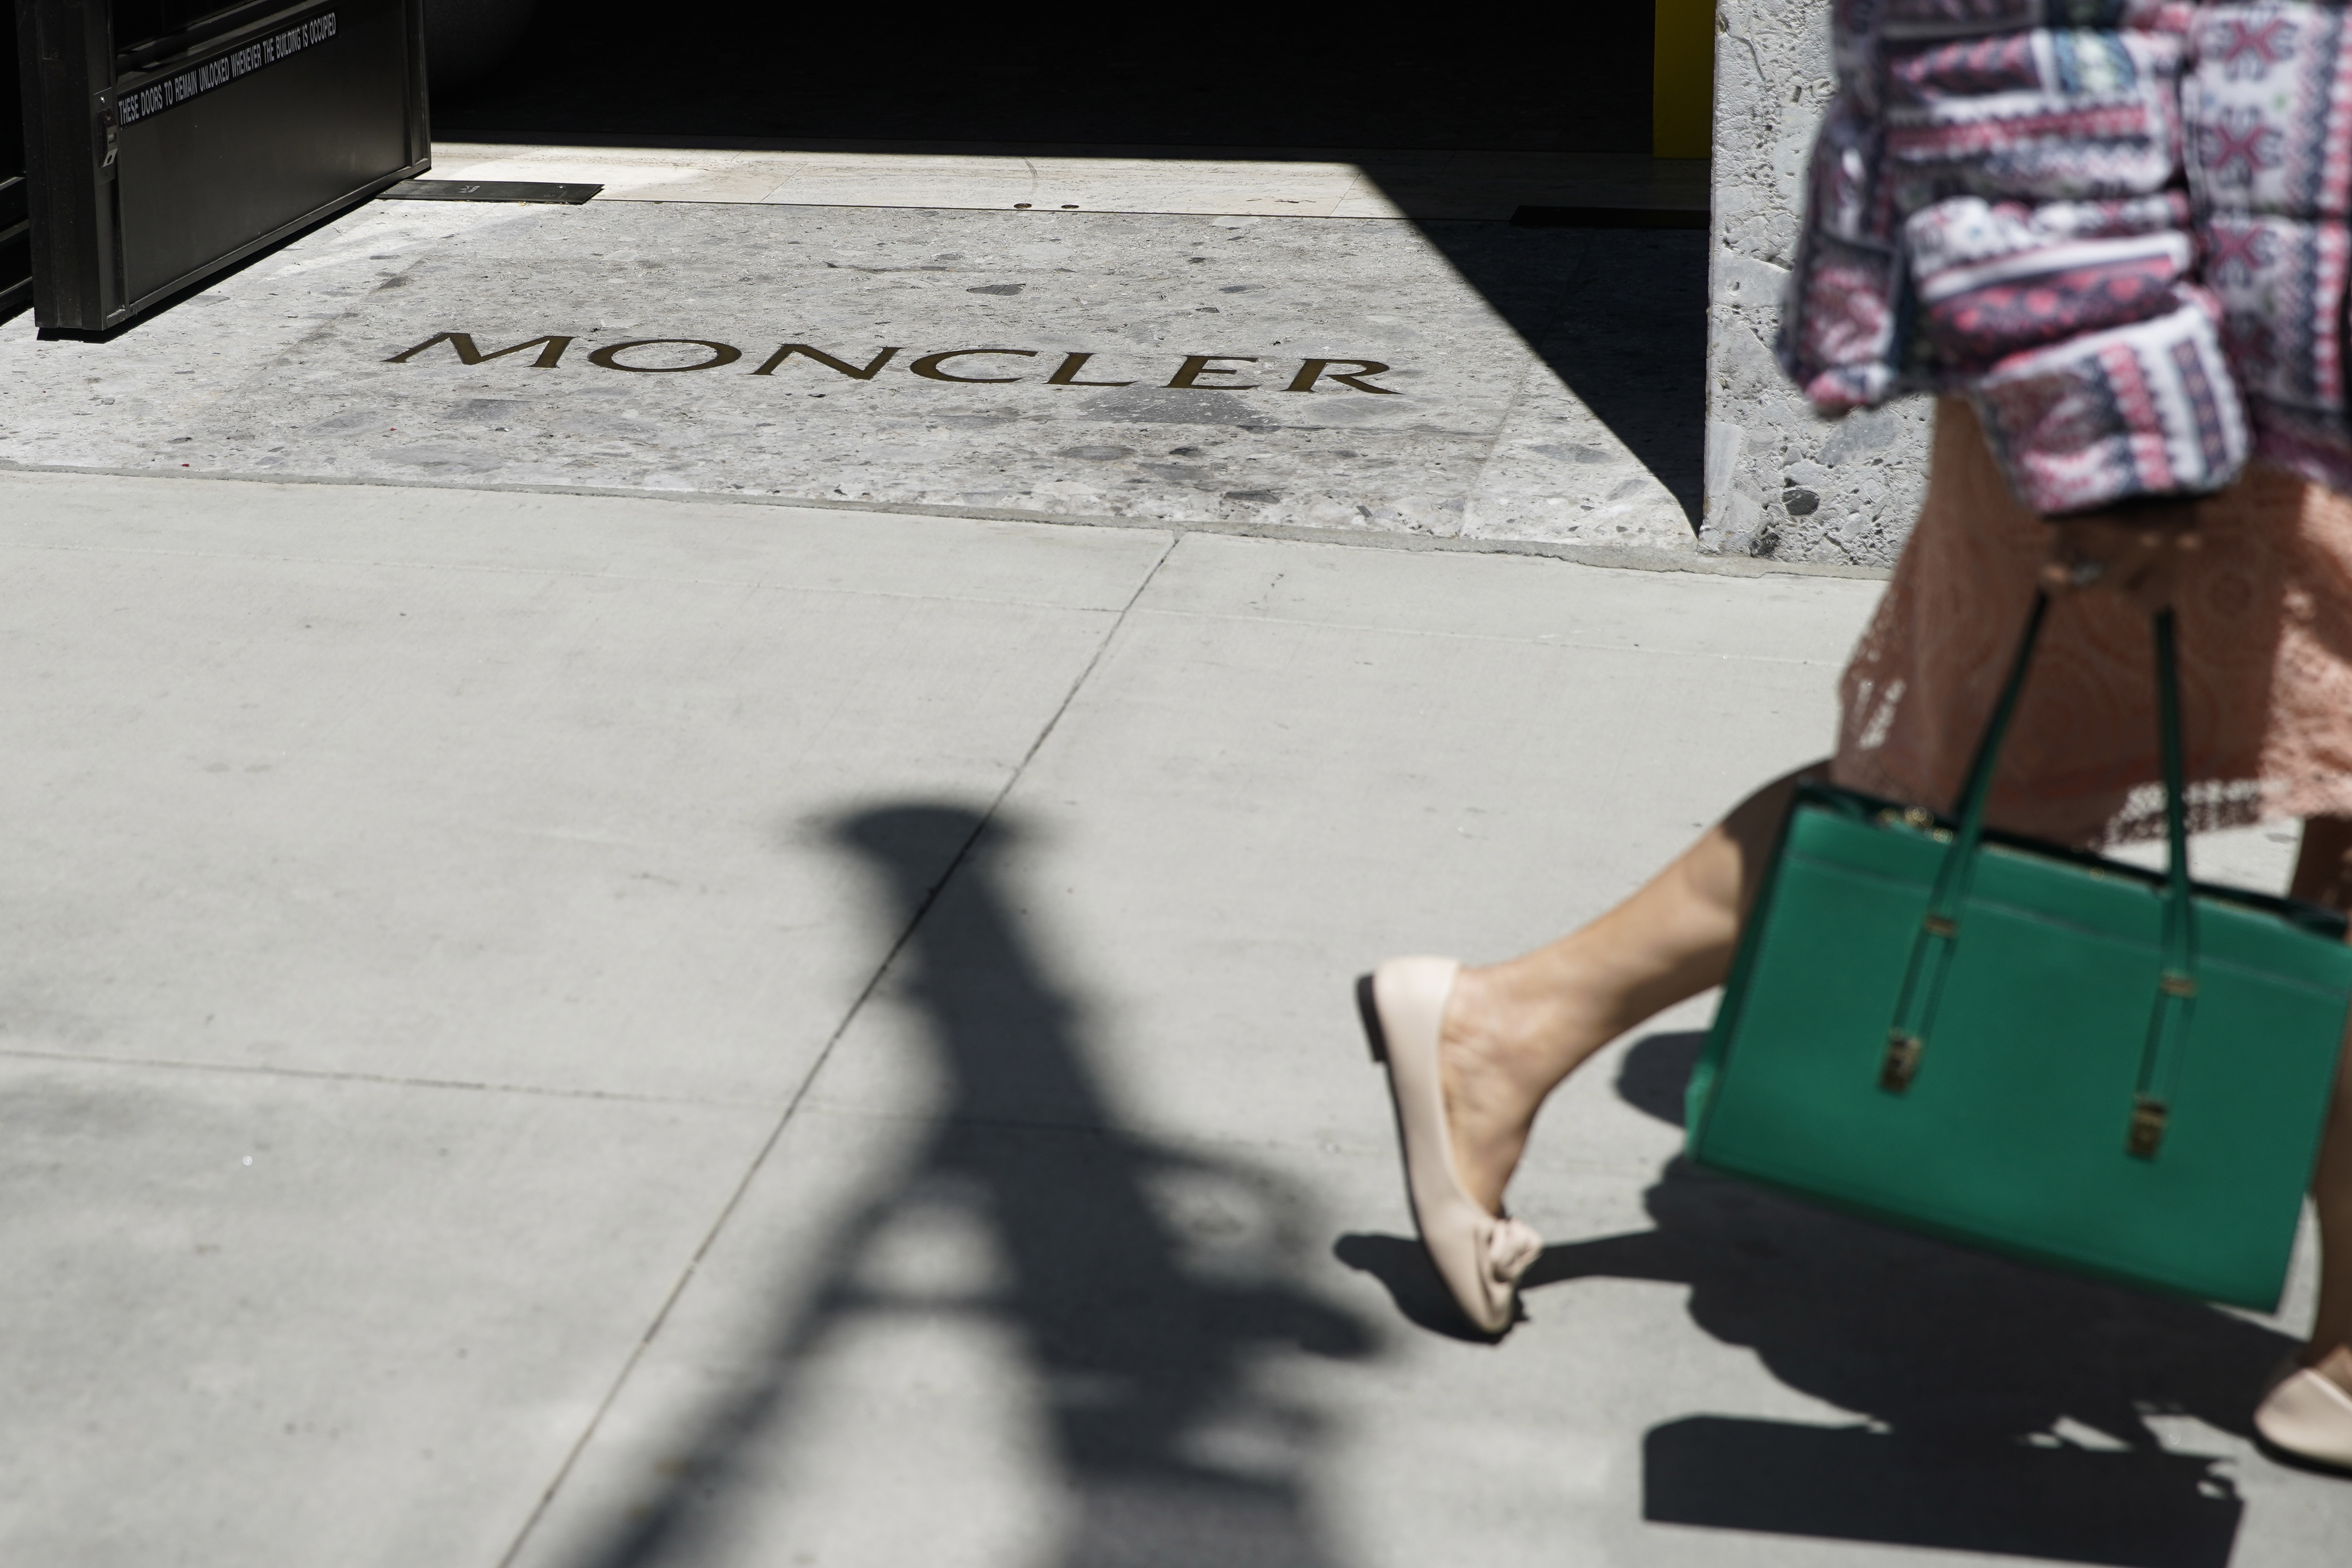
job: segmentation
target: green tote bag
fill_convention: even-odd
[[[2178,686],[2170,613],[2154,626],[2170,868],[2161,875],[2086,854],[1985,831],[1982,821],[1999,755],[2048,605],[2040,598],[1969,771],[1956,821],[1825,784],[1799,785],[1688,1094],[1688,1152],[1694,1163],[1860,1214],[2032,1261],[2200,1299],[2269,1310],[2280,1298],[2352,1003],[2352,956],[2339,913],[2188,879]]]

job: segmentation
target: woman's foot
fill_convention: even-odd
[[[1767,861],[1797,781],[1827,764],[1817,763],[1769,784],[1742,803],[1630,898],[1568,936],[1506,963],[1463,970],[1441,1024],[1438,1054],[1445,1118],[1465,1194],[1495,1215],[1544,1098],[1593,1051],[1654,1015],[1723,982],[1738,941],[1744,910]]]
[[[1517,1317],[1517,1281],[1541,1252],[1541,1239],[1525,1225],[1474,1200],[1463,1186],[1452,1153],[1440,1059],[1442,1024],[1460,965],[1447,958],[1423,956],[1388,960],[1357,984],[1358,1001],[1372,1057],[1385,1068],[1394,1110],[1408,1191],[1417,1229],[1431,1260],[1468,1321],[1482,1334],[1499,1338]]]
[[[2352,1472],[2352,1350],[2339,1347],[2315,1361],[2302,1358],[2272,1388],[2255,1412],[2254,1426],[2267,1444],[2293,1460]]]
[[[1460,970],[1445,1009],[1439,1041],[1440,1079],[1455,1171],[1465,1192],[1490,1215],[1502,1213],[1502,1200],[1544,1099],[1599,1042],[1586,1040],[1577,1026],[1572,994],[1562,994],[1559,976],[1530,976],[1523,962]]]

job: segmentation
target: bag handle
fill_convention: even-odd
[[[1956,830],[1937,872],[1912,952],[1879,1071],[1881,1089],[1898,1095],[1907,1090],[1919,1068],[1959,933],[1959,921],[1981,845],[1986,811],[2000,756],[2050,606],[2047,595],[2037,594],[2018,647],[1966,776]],[[2196,992],[2194,907],[2188,868],[2184,781],[2174,616],[2168,608],[2153,617],[2159,749],[2166,795],[2168,867],[2163,900],[2162,958],[2126,1147],[2135,1156],[2152,1159],[2163,1139],[2172,1084]]]
[[[1915,940],[1879,1074],[1880,1089],[1897,1095],[1906,1091],[1917,1071],[1958,936],[1959,912],[1969,889],[1983,829],[1983,819],[1999,759],[2050,605],[2047,595],[2037,593],[2011,663],[1966,775],[1959,805],[1958,826],[1935,879],[1919,932]],[[1917,827],[1928,827],[1933,819],[1922,810],[1912,819]]]
[[[2162,962],[2135,1100],[2126,1149],[2139,1158],[2153,1158],[2162,1142],[2168,1118],[2170,1095],[2198,987],[2194,905],[2188,863],[2183,752],[2173,612],[2168,608],[2157,613],[2153,626],[2158,692],[2159,751],[2165,783],[2168,869],[2162,941]]]

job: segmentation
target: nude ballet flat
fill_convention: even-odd
[[[1464,1314],[1483,1334],[1499,1337],[1516,1318],[1518,1279],[1541,1251],[1542,1240],[1530,1227],[1506,1215],[1488,1214],[1463,1189],[1453,1163],[1438,1062],[1439,1036],[1444,1011],[1460,964],[1451,958],[1412,957],[1389,960],[1358,982],[1359,1005],[1374,1059],[1386,1066],[1403,1155],[1409,1197],[1423,1243]]]
[[[2295,1458],[2352,1472],[2352,1396],[2325,1374],[2305,1368],[2296,1370],[2279,1383],[2259,1406],[2254,1416],[2255,1428],[2268,1443]]]

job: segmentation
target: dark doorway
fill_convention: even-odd
[[[505,63],[433,104],[435,135],[446,141],[999,153],[1039,156],[1178,156],[1211,147],[1219,160],[1338,156],[1356,163],[1411,213],[1432,153],[1497,153],[1543,161],[1588,154],[1645,157],[1652,142],[1652,6],[1489,7],[1472,20],[1391,12],[1370,21],[1300,6],[1233,18],[1218,12],[926,13],[918,25],[893,12],[810,19],[805,11],[732,4],[697,13],[691,36],[667,28],[647,7],[593,0],[581,5],[543,5]],[[1548,365],[1667,488],[1696,528],[1702,491],[1706,237],[1702,230],[1587,232],[1585,242],[1490,221],[1426,218],[1422,230]]]
[[[1647,153],[1650,143],[1652,7],[1643,5],[1485,7],[1474,16],[1403,10],[1360,15],[1318,5],[1249,9],[858,9],[816,17],[807,7],[723,3],[682,15],[610,0],[540,6],[520,45],[500,68],[433,106],[436,135],[471,141],[587,135],[709,139],[814,139],[1059,144]]]
[[[26,150],[17,39],[14,25],[0,25],[0,321],[28,309],[31,302],[31,257]]]

